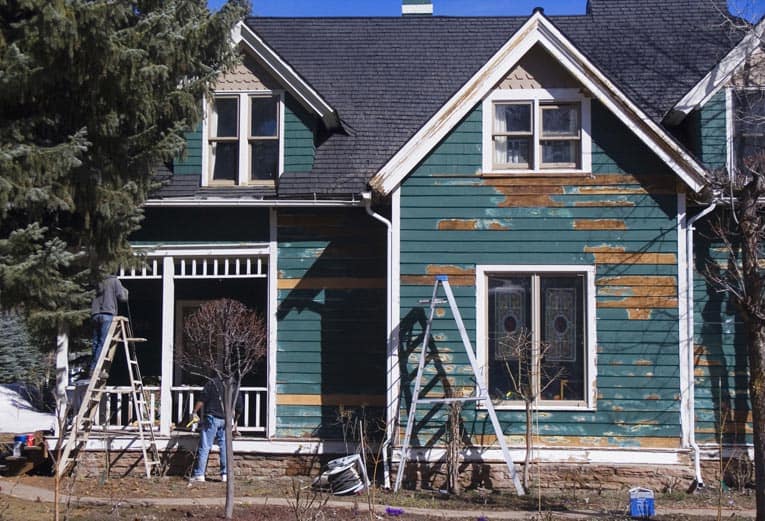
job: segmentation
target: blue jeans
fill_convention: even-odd
[[[220,450],[220,471],[221,475],[227,475],[226,458],[225,427],[225,419],[220,418],[210,415],[206,415],[200,431],[200,439],[195,467],[192,473],[192,477],[204,476],[210,450],[213,444],[216,440]]]
[[[91,316],[93,328],[92,347],[92,358],[90,366],[90,373],[92,374],[104,345],[112,321],[113,315],[108,313],[98,313]]]

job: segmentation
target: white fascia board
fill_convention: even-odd
[[[704,168],[658,125],[633,103],[602,73],[543,15],[537,11],[505,44],[378,172],[370,181],[370,186],[385,195],[390,194],[416,166],[456,125],[477,103],[481,101],[534,44],[540,44],[597,99],[622,120],[636,136],[649,146],[693,191],[698,192],[704,185],[706,174]]]
[[[236,29],[232,31],[232,37],[235,43],[245,45],[247,49],[254,54],[291,94],[295,96],[302,105],[320,117],[328,128],[334,128],[339,126],[339,121],[336,111],[285,61],[242,21],[237,24]]]
[[[665,123],[672,125],[677,125],[691,112],[707,103],[723,86],[727,84],[735,72],[758,47],[762,42],[762,38],[765,31],[765,19],[753,31],[748,33],[737,45],[674,106],[665,118]]]

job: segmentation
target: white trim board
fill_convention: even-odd
[[[754,30],[747,33],[741,41],[718,62],[716,66],[695,85],[671,110],[664,120],[665,124],[678,125],[686,116],[699,107],[707,103],[723,86],[727,84],[735,72],[744,62],[760,45],[765,34],[765,20],[761,20]]]
[[[255,56],[258,60],[277,80],[281,84],[308,110],[320,117],[327,128],[335,128],[340,126],[338,116],[335,110],[284,60],[259,36],[242,21],[237,24],[232,32],[232,38],[234,43],[242,45]]]
[[[371,179],[370,187],[385,195],[390,194],[425,157],[499,82],[533,46],[539,44],[549,53],[596,99],[623,121],[634,134],[645,143],[696,193],[703,188],[707,175],[705,169],[672,137],[649,117],[626,96],[598,69],[540,12],[535,12],[527,21],[479,71],[453,96],[439,110]]]

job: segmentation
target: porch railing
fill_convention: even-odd
[[[93,429],[111,430],[136,430],[135,413],[130,386],[106,386],[95,417]],[[267,403],[267,389],[263,387],[241,387],[244,403],[244,410],[236,425],[239,432],[254,435],[266,433]],[[202,386],[173,386],[171,390],[172,396],[171,421],[176,427],[184,428],[192,413],[194,405],[202,389]],[[160,398],[160,388],[156,386],[144,386],[148,399],[148,409],[150,417],[155,418],[155,430],[159,430]],[[69,386],[70,402],[74,407],[78,407],[78,392],[84,393],[85,387]]]

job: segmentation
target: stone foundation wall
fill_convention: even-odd
[[[546,463],[530,466],[530,481],[535,487],[539,479],[542,489],[561,490],[588,490],[597,491],[624,490],[637,486],[649,487],[657,492],[671,490],[688,490],[694,482],[693,464],[691,460],[685,465],[614,465],[567,463]],[[300,477],[312,478],[317,476],[328,461],[345,454],[329,455],[239,454],[235,456],[235,473],[248,478],[276,481]],[[467,463],[460,466],[463,487],[482,487],[492,489],[514,489],[505,463]],[[445,485],[446,469],[444,464],[411,462],[407,465],[403,483],[405,488],[439,489]],[[114,478],[128,475],[141,476],[145,471],[140,450],[110,453],[108,466],[109,476]],[[194,462],[194,453],[183,448],[177,448],[164,454],[167,475],[189,476]],[[103,452],[85,452],[78,457],[77,475],[90,477],[104,476],[107,470],[107,455]],[[712,483],[716,481],[718,462],[708,461],[702,466],[705,482]],[[213,477],[219,474],[218,452],[210,453],[207,475]],[[517,464],[516,468],[521,478],[522,466]],[[398,467],[394,464],[392,470],[392,480]],[[379,480],[383,469],[377,468]]]

